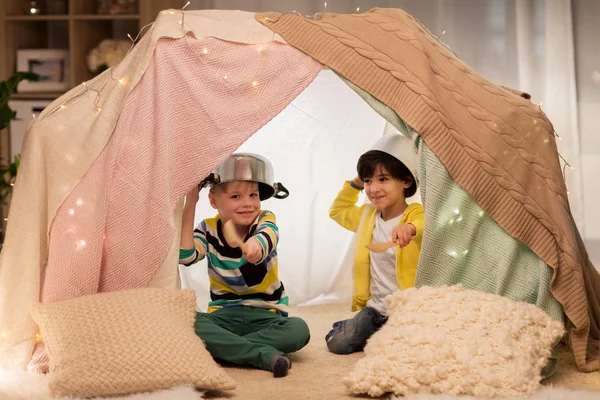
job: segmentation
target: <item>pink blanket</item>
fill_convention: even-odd
[[[187,190],[195,185],[254,133],[279,113],[316,77],[323,66],[292,47],[275,42],[261,46],[230,43],[211,38],[198,41],[190,37],[178,39],[161,39],[157,45],[153,61],[138,84],[128,96],[112,137],[85,177],[60,207],[50,229],[48,262],[43,273],[41,302],[52,302],[100,292],[146,287],[163,261],[172,243],[175,231],[174,209]],[[30,365],[43,369],[47,359],[41,344],[37,349]]]

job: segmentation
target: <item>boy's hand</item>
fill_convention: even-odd
[[[262,259],[263,255],[263,249],[258,239],[254,238],[250,238],[245,244],[245,249],[243,253],[244,258],[250,263],[254,264],[258,262]]]
[[[190,191],[186,193],[186,199],[185,204],[188,205],[194,205],[198,202],[199,198],[199,194],[200,186],[194,186]]]
[[[398,226],[393,229],[392,234],[392,241],[400,246],[401,248],[407,246],[416,234],[416,227],[410,223],[408,224],[403,224]]]
[[[360,179],[361,178],[357,176],[351,181],[353,185],[353,186],[360,189],[360,190],[364,189],[364,182]]]

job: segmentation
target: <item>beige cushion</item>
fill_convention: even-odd
[[[563,334],[564,329],[561,323],[554,321],[542,310],[532,305],[489,294],[465,289],[461,286],[438,288],[425,287],[397,292],[386,299],[389,317],[388,321],[367,343],[364,358],[358,361],[350,375],[343,380],[351,392],[378,396],[388,392],[406,396],[419,393],[466,395],[488,398],[499,396],[511,397],[534,393],[540,388],[541,371],[551,353],[552,347]]]
[[[38,324],[50,358],[50,392],[55,395],[87,397],[124,394],[170,388],[179,385],[190,384],[202,389],[211,390],[234,389],[235,383],[211,357],[200,338],[194,333],[195,307],[195,293],[190,290],[181,291],[152,288],[141,289],[91,295],[54,303],[36,305],[32,311],[33,318]]]

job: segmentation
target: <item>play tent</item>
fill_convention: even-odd
[[[168,10],[161,13],[153,25],[120,65],[73,89],[52,103],[28,129],[9,217],[6,239],[0,261],[0,300],[1,360],[11,366],[42,365],[46,358],[28,311],[33,303],[57,301],[93,293],[148,286],[179,287],[177,263],[182,196],[242,144],[273,159],[278,148],[288,149],[275,160],[276,179],[285,183],[293,195],[279,204],[275,199],[264,205],[275,210],[287,248],[280,248],[281,279],[289,272],[288,292],[308,304],[345,299],[350,273],[342,256],[350,238],[340,233],[336,243],[325,211],[342,181],[353,177],[352,162],[384,131],[398,131],[410,137],[419,156],[419,177],[426,221],[416,286],[461,283],[467,287],[534,303],[559,321],[565,317],[569,342],[581,371],[599,369],[600,279],[589,259],[571,215],[551,123],[537,106],[514,91],[489,83],[454,56],[417,21],[401,10],[375,9],[362,14],[342,15],[326,14],[307,19],[295,14]],[[341,98],[359,100],[370,107],[363,115],[384,117],[350,134],[350,127],[333,128],[339,135],[329,138],[323,121],[316,121],[297,104],[319,102],[319,94],[310,96],[312,83],[322,84],[324,79],[345,86]],[[308,284],[293,290],[294,278],[308,269],[333,269],[335,273],[314,288]],[[351,109],[325,103],[336,113],[353,113]]]

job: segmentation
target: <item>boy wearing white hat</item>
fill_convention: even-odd
[[[192,188],[187,194],[183,212],[180,248],[180,263],[189,266],[207,257],[211,299],[207,313],[196,313],[195,331],[205,343],[208,350],[215,359],[272,371],[275,377],[285,377],[292,364],[286,354],[294,352],[305,346],[310,338],[309,329],[305,321],[296,317],[288,317],[287,309],[288,299],[283,284],[279,279],[277,249],[279,233],[273,212],[261,209],[261,201],[272,197],[285,198],[289,192],[279,183],[273,183],[272,166],[266,158],[254,154],[236,153],[224,160],[217,169],[201,186],[211,185],[209,196],[210,203],[219,213],[216,217],[204,219],[194,230],[195,209],[199,196],[199,187]]]
[[[388,134],[380,138],[371,149],[359,158],[357,166],[358,176],[351,181],[346,181],[330,209],[330,217],[343,227],[358,234],[358,245],[354,261],[354,287],[352,310],[359,311],[352,319],[336,322],[326,337],[328,349],[335,354],[348,354],[362,350],[368,338],[386,322],[385,297],[397,290],[404,290],[414,285],[421,244],[424,222],[424,208],[418,203],[407,204],[406,199],[414,195],[417,189],[417,156],[409,139],[400,134]],[[361,190],[365,192],[371,204],[356,206]],[[391,247],[377,249],[371,244],[393,242]]]

